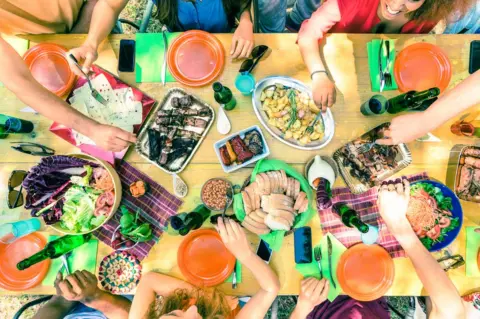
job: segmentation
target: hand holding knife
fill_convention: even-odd
[[[168,31],[166,26],[164,24],[161,29],[163,38],[164,46],[164,59],[162,67],[162,85],[165,86],[166,82],[167,63],[167,59],[168,43],[166,33]]]

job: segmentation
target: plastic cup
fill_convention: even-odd
[[[255,78],[249,73],[241,73],[236,77],[235,84],[236,88],[240,91],[242,95],[247,96],[251,95],[255,87]]]

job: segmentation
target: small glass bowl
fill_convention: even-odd
[[[203,184],[200,195],[202,203],[210,210],[213,211],[220,212],[218,211],[222,211],[226,208],[224,207],[219,209],[217,208],[212,207],[205,203],[203,196],[205,187],[209,182],[219,180],[226,182],[231,191],[232,197],[232,198],[227,204],[227,209],[233,203],[233,199],[234,191],[233,186],[231,182],[223,178],[212,178],[208,180]]]

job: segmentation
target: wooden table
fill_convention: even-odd
[[[332,110],[336,121],[335,138],[328,146],[317,152],[300,151],[284,145],[264,131],[271,150],[271,158],[283,159],[302,173],[305,162],[316,154],[330,155],[343,144],[381,123],[391,120],[390,116],[363,117],[359,111],[360,105],[372,95],[369,77],[366,43],[379,36],[367,35],[334,34],[328,37],[325,49],[325,57],[338,88],[337,102]],[[38,142],[54,148],[59,155],[77,152],[76,148],[58,138],[48,131],[51,121],[39,115],[19,112],[25,105],[5,88],[0,88],[0,112],[33,121],[36,126],[37,138],[27,136],[11,137],[0,142],[0,222],[30,215],[22,209],[10,210],[6,207],[7,178],[13,169],[28,169],[37,162],[38,158],[11,151],[8,142],[17,140]],[[299,50],[295,44],[296,34],[259,34],[255,36],[255,43],[268,45],[273,51],[269,57],[258,65],[254,73],[257,79],[272,75],[290,76],[310,85],[309,73],[302,61]],[[222,171],[212,147],[213,143],[223,137],[213,127],[197,153],[181,176],[189,184],[190,191],[180,211],[188,211],[200,202],[199,195],[202,184],[211,177],[226,177],[235,183],[242,183],[252,170],[244,169],[228,175]],[[433,178],[445,182],[450,150],[453,145],[460,143],[471,144],[472,140],[458,138],[449,132],[450,122],[433,133],[443,140],[439,143],[428,143],[414,142],[409,144],[414,161],[402,174],[411,174],[426,171]],[[448,55],[452,63],[453,73],[451,86],[455,85],[468,76],[469,43],[480,36],[454,35],[432,36],[394,35],[397,51],[415,42],[431,42],[441,47]],[[144,271],[157,271],[181,278],[181,274],[176,262],[176,253],[182,238],[165,234],[143,262]],[[224,72],[218,80],[232,89],[238,101],[238,107],[229,113],[234,132],[259,123],[253,111],[250,98],[242,96],[234,88],[234,80],[241,63],[227,58]],[[293,246],[293,236],[288,236],[280,251],[274,254],[270,264],[282,282],[280,294],[298,294],[302,276],[294,269]],[[409,258],[395,258],[396,277],[387,295],[421,295],[425,293]],[[125,158],[136,167],[172,191],[171,177],[139,156],[133,150]],[[69,48],[78,46],[84,41],[84,36],[69,35],[30,36],[31,43],[54,42]],[[461,294],[480,286],[480,278],[467,278],[463,267],[447,272]],[[250,271],[243,269],[243,283],[234,291],[228,283],[220,287],[227,293],[236,295],[251,294],[257,290],[258,286]],[[162,87],[160,83],[150,84],[139,84],[138,87],[160,101],[168,89],[180,85],[175,83]],[[465,217],[464,226],[472,226],[480,223],[477,204],[462,202]],[[211,86],[200,88],[185,88],[190,92],[198,96],[217,109],[219,105],[214,102]],[[453,253],[459,253],[465,256],[465,231],[463,228],[458,238],[450,247]],[[319,242],[322,236],[319,219],[317,214],[311,222],[314,243]],[[53,287],[39,286],[26,292],[32,294],[55,294]],[[124,38],[134,38],[134,36],[119,35],[109,39],[114,51],[118,57],[119,41]],[[99,247],[97,262],[112,251],[102,242]],[[230,48],[231,34],[216,35],[226,48]],[[258,241],[257,236],[249,235],[252,248],[256,248]],[[113,57],[102,60],[111,67],[117,65]],[[394,91],[384,93],[388,97],[395,96],[399,92]],[[345,185],[340,178],[335,183],[336,188]],[[1,290],[0,294],[15,294]],[[46,227],[47,233],[54,233]]]

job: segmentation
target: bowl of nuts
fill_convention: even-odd
[[[227,180],[220,178],[212,178],[207,181],[203,186],[201,192],[201,199],[203,203],[206,207],[212,211],[223,211],[226,207],[230,206],[233,200],[233,187],[231,183]]]

